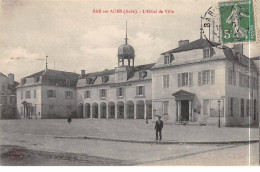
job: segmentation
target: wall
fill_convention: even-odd
[[[74,111],[76,111],[76,105],[75,107],[76,101],[76,92],[74,88],[67,87],[53,86],[47,86],[43,85],[41,88],[42,108],[42,118],[67,118],[68,115]],[[48,98],[47,95],[47,90],[56,90],[56,98]],[[66,99],[65,96],[65,91],[71,91],[73,94],[73,98],[71,99]],[[53,108],[50,108],[50,105],[53,105]],[[69,110],[68,106],[72,107]]]
[[[221,99],[225,94],[225,63],[222,59],[217,61],[214,61],[197,63],[178,66],[174,66],[165,68],[161,68],[153,70],[152,82],[153,88],[152,92],[153,100],[153,107],[156,111],[157,115],[162,115],[162,101],[169,101],[169,115],[166,120],[170,122],[176,122],[176,103],[175,98],[172,94],[180,90],[184,90],[195,94],[194,98],[192,102],[192,108],[197,110],[199,105],[201,108],[201,113],[194,112],[193,117],[194,115],[194,121],[200,122],[201,121],[205,121],[209,123],[215,123],[219,119],[216,117],[210,117],[203,114],[203,99]],[[198,86],[198,72],[204,70],[212,70],[215,69],[215,85],[210,85],[212,84],[206,85]],[[178,87],[178,73],[193,72],[193,86]],[[162,78],[164,74],[169,74],[169,88],[163,88],[162,83]],[[222,123],[224,122],[224,118],[222,118]]]
[[[228,107],[226,110],[227,115],[226,117],[227,125],[247,125],[257,123],[257,120],[254,120],[253,107],[250,116],[246,116],[246,112],[244,112],[244,117],[241,117],[241,99],[244,99],[244,111],[246,111],[246,106],[245,106],[247,98],[252,100],[257,99],[257,89],[251,89],[253,92],[251,99],[249,96],[249,88],[241,87],[239,85],[239,72],[249,75],[249,70],[242,66],[237,64],[233,64],[230,60],[226,64],[226,70],[230,69],[234,69],[236,72],[236,85],[230,85],[228,82],[228,73],[226,76],[226,106]],[[230,98],[233,97],[234,99],[234,108],[233,106],[234,112],[232,117],[230,114]],[[252,74],[251,76],[257,78],[257,74],[256,72],[251,70]]]

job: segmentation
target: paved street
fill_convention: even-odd
[[[132,121],[120,120],[95,120],[79,119],[73,121],[71,125],[67,124],[65,120],[11,120],[1,121],[0,125],[1,131],[1,165],[249,165],[249,151],[250,153],[250,165],[258,165],[258,143],[250,144],[227,144],[221,145],[217,144],[197,145],[190,144],[172,145],[146,144],[122,142],[82,139],[57,138],[53,136],[94,136],[130,139],[154,140],[154,134],[153,125],[151,122],[147,125],[143,120]],[[187,126],[165,125],[164,130],[164,140],[170,140],[174,139],[179,140],[197,140],[202,141],[219,140],[223,141],[232,138],[239,140],[248,139],[247,128],[223,128],[219,129],[211,126]],[[23,159],[19,161],[14,161],[10,159],[10,153],[15,150],[18,150],[24,153]],[[251,135],[256,139],[258,138],[258,129],[254,127],[251,131]],[[237,137],[231,137],[233,132]],[[183,137],[177,132],[182,132]],[[175,136],[171,138],[171,133]]]

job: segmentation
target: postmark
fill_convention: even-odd
[[[222,39],[223,43],[227,43],[246,42],[251,42],[256,41],[255,23],[254,12],[253,4],[253,0],[243,0],[239,1],[234,1],[220,2],[219,5],[221,23],[221,27]]]
[[[9,154],[10,161],[11,160],[15,161],[19,161],[23,160],[24,156],[24,153],[22,151],[18,150],[14,149],[16,150],[11,151]]]

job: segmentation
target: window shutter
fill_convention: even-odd
[[[167,75],[167,89],[169,86],[169,75]]]
[[[191,71],[189,74],[189,86],[192,86],[193,84],[193,73]]]
[[[181,85],[181,74],[178,74],[178,87],[182,86]]]
[[[71,99],[73,99],[73,92],[71,92]]]
[[[142,87],[143,91],[143,95],[145,96],[145,86]]]
[[[65,100],[67,97],[67,91],[65,91]]]
[[[119,97],[119,88],[116,88],[116,96]]]
[[[136,96],[138,96],[139,87],[137,85],[136,88]]]
[[[211,70],[211,84],[214,84],[215,82],[215,70]]]
[[[91,91],[88,91],[89,97],[90,99],[91,97]]]
[[[233,77],[234,77],[233,81],[234,83],[232,84],[236,86],[236,72],[237,71],[233,70]]]
[[[167,57],[168,56],[164,55],[164,64],[167,64]]]
[[[232,82],[231,77],[232,79],[231,73],[232,75],[230,68],[228,71],[228,82],[231,86]]]
[[[53,90],[54,94],[54,98],[56,98],[56,90]]]
[[[201,80],[201,72],[198,72],[198,84],[199,86],[202,85]]]

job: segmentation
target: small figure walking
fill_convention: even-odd
[[[72,122],[72,119],[71,115],[69,115],[67,121],[69,124]]]
[[[158,140],[158,133],[159,135],[159,141],[161,141],[162,137],[161,133],[163,126],[163,121],[162,121],[160,116],[158,116],[158,120],[157,120],[155,125],[156,135],[156,140]]]

